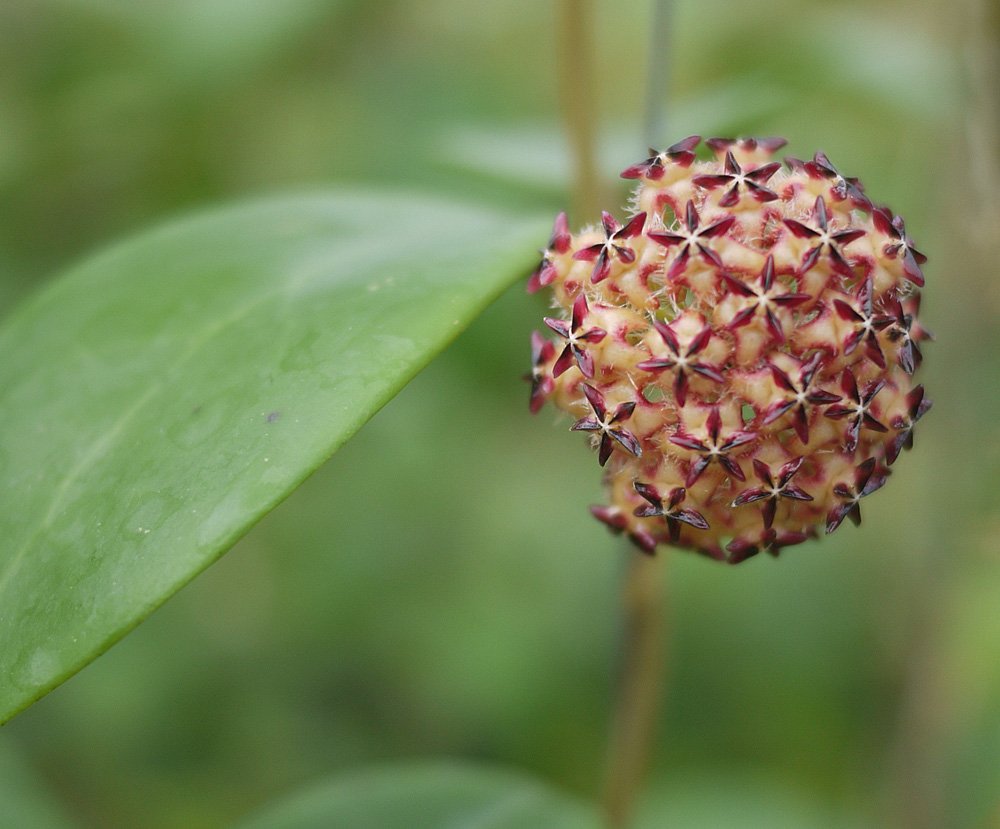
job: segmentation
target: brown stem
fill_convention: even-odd
[[[651,557],[631,552],[622,586],[623,614],[620,673],[607,757],[604,803],[607,825],[613,829],[621,829],[628,826],[647,767],[656,730],[664,681],[665,651],[665,626],[663,556]]]
[[[941,749],[947,744],[949,732],[953,726],[954,707],[953,692],[942,663],[946,647],[939,632],[943,627],[943,614],[939,609],[941,597],[924,585],[912,599],[914,607],[910,650],[895,736],[888,759],[892,785],[889,805],[892,810],[885,825],[909,829],[932,829],[946,825],[946,759]]]
[[[596,164],[595,125],[599,119],[595,85],[592,5],[590,0],[558,0],[556,25],[559,75],[559,96],[562,102],[566,131],[573,162],[573,223],[596,221],[602,205],[601,190]]]

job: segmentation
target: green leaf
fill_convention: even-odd
[[[321,829],[344,826],[356,829],[520,829],[527,827],[545,827],[549,829],[596,829],[600,824],[594,812],[585,806],[529,777],[513,772],[447,762],[429,762],[349,773],[276,804],[239,825],[243,829]]]
[[[549,223],[477,206],[396,193],[343,192],[263,201],[184,219],[114,248],[79,267],[14,313],[0,329],[0,412],[0,468],[4,497],[0,528],[0,722],[5,721],[99,655],[226,550],[339,447],[511,282],[529,268]],[[371,456],[387,477],[394,474],[392,457]]]

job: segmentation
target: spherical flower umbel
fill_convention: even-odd
[[[544,320],[550,336],[532,335],[531,410],[536,412],[549,400],[576,419],[571,429],[589,432],[602,467],[610,504],[590,508],[594,516],[650,553],[663,542],[736,563],[765,550],[772,553],[838,527],[846,518],[860,524],[860,500],[882,487],[902,450],[912,447],[914,425],[931,405],[912,378],[921,361],[920,343],[930,336],[917,320],[925,257],[914,247],[901,218],[870,201],[858,179],[842,176],[822,152],[809,161],[786,158],[784,166],[771,158],[785,143],[782,139],[708,139],[712,160],[697,160],[699,137],[692,136],[624,171],[622,177],[639,181],[625,218],[603,213],[601,224],[572,235],[562,213],[527,289],[550,289],[558,314]]]

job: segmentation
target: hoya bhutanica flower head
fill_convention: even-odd
[[[931,405],[912,378],[921,361],[920,345],[929,335],[917,320],[925,257],[914,247],[901,218],[870,200],[858,179],[843,176],[821,152],[808,161],[772,159],[783,139],[707,140],[710,161],[695,157],[700,138],[692,136],[624,171],[623,177],[638,182],[626,217],[603,214],[601,223],[572,234],[561,213],[528,290],[549,289],[558,312],[544,320],[548,335],[533,334],[530,406],[536,413],[547,400],[576,419],[571,429],[589,433],[604,473],[609,505],[591,507],[593,515],[649,553],[663,542],[736,563],[764,550],[772,553],[838,527],[846,519],[860,523],[859,500],[883,486],[902,449],[912,446],[914,425]]]

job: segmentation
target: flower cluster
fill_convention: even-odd
[[[930,336],[917,320],[925,257],[915,249],[900,217],[870,201],[858,179],[843,176],[822,152],[809,161],[771,159],[785,143],[782,139],[708,139],[711,160],[698,160],[694,135],[622,172],[638,182],[624,223],[604,212],[601,224],[572,235],[562,213],[527,289],[549,289],[560,314],[544,320],[550,335],[533,334],[530,408],[536,413],[548,400],[577,418],[571,429],[590,433],[604,471],[610,505],[590,508],[597,518],[650,553],[665,542],[734,563],[766,550],[771,553],[837,527],[847,518],[860,523],[859,501],[882,486],[902,449],[912,446],[914,425],[931,405],[911,379],[921,360],[920,344]]]

